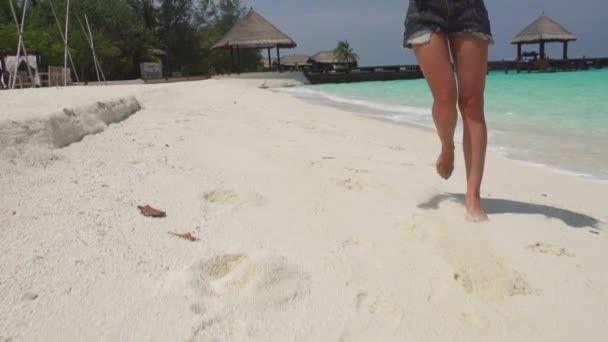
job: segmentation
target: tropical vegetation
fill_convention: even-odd
[[[338,63],[344,66],[348,72],[353,65],[355,65],[360,57],[355,53],[348,40],[344,40],[339,42],[337,46],[334,50],[334,55]]]
[[[88,19],[91,27],[97,56],[108,79],[130,79],[139,77],[139,64],[143,62],[163,62],[165,76],[178,72],[184,75],[208,75],[230,71],[232,61],[229,51],[210,49],[246,12],[240,0],[70,0],[69,45],[76,69],[81,79],[95,79],[95,68],[91,50],[87,41],[85,15]],[[65,30],[66,0],[28,0],[24,36],[28,53],[38,53],[45,65],[63,65],[64,51],[59,25]],[[18,36],[9,1],[13,1],[19,21],[25,0],[1,0],[0,5],[0,52],[13,53],[17,50]],[[261,56],[259,51],[246,51],[241,55],[242,70],[256,70],[260,64]],[[57,14],[58,25],[52,10]]]

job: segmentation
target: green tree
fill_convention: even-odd
[[[246,14],[246,8],[241,4],[241,0],[219,0],[217,4],[218,9],[218,13],[217,24],[219,27],[227,32],[238,20]]]
[[[195,6],[194,22],[197,27],[208,27],[215,24],[218,12],[217,8],[216,1],[212,0],[198,0]]]
[[[78,0],[73,8],[76,20],[72,17],[73,27],[70,31],[83,31],[79,24],[84,21],[83,15],[86,14],[90,23],[98,57],[102,63],[106,75],[113,79],[120,78],[133,78],[139,76],[139,63],[145,61],[149,56],[149,51],[151,47],[157,46],[158,41],[153,33],[147,28],[143,18],[137,14],[131,6],[124,0]],[[79,41],[86,46],[86,38]],[[90,57],[90,50],[85,47],[81,52],[88,51]]]
[[[213,26],[217,27],[221,30],[226,32],[242,17],[246,14],[246,8],[242,5],[241,0],[199,0],[196,2],[194,19],[197,26],[202,27]]]
[[[14,24],[0,24],[0,51],[13,51],[17,47],[18,41],[17,32]]]
[[[160,27],[159,32],[161,39],[162,48],[166,53],[165,59],[166,69],[169,73],[176,71],[188,74],[189,65],[196,62],[196,55],[197,45],[196,32],[193,21],[194,13],[194,5],[192,0],[163,0],[160,4]]]
[[[154,0],[128,0],[128,2],[133,9],[137,15],[143,19],[145,25],[149,30],[154,31],[158,28],[159,13],[158,9],[154,4]]]
[[[97,79],[91,50],[87,40],[84,14],[89,18],[97,55],[107,79],[126,79],[139,77],[139,62],[162,61],[168,71],[179,71],[187,75],[211,74],[228,71],[231,66],[230,53],[224,50],[211,50],[212,46],[246,13],[240,0],[70,0],[69,46],[81,80]],[[63,41],[51,10],[51,0],[29,0],[25,31],[25,39],[28,52],[35,52],[41,55],[44,65],[64,65]],[[15,52],[18,38],[8,1],[0,0],[0,51]],[[257,70],[260,59],[260,52],[253,50],[242,51],[241,59],[244,70]],[[66,0],[52,0],[62,30],[64,30]],[[16,10],[20,18],[22,0],[13,0],[17,5]]]
[[[212,46],[220,40],[236,22],[246,14],[246,8],[243,7],[240,0],[198,0],[196,8],[195,21],[197,25],[198,50],[197,52],[198,58],[195,67],[196,73],[203,74],[225,73],[232,70],[232,62],[229,50],[223,50],[212,49]],[[259,50],[241,50],[241,67],[243,71],[257,71],[260,66],[261,56]]]
[[[12,13],[11,8],[8,1],[0,1],[0,51],[12,51],[16,49],[18,43],[17,40],[18,38],[13,16]],[[16,4],[14,3],[17,16],[19,17],[21,12],[21,8],[18,3]]]
[[[96,78],[92,53],[86,37],[87,31],[84,17],[86,13],[90,23],[97,55],[108,79],[122,79],[139,77],[139,68],[138,64],[148,58],[150,48],[158,46],[158,41],[154,33],[146,27],[144,21],[125,0],[71,0],[70,5],[69,46],[78,72],[83,80]],[[25,37],[28,51],[40,53],[45,64],[50,65],[63,65],[63,41],[57,24],[51,10],[51,0],[39,0],[30,4],[26,18]],[[66,0],[52,0],[52,4],[60,22],[61,30],[64,30]],[[14,47],[7,51],[14,51],[16,46],[16,42]]]
[[[339,63],[343,64],[347,71],[348,72],[352,66],[356,64],[359,58],[359,57],[354,51],[347,40],[344,40],[339,42],[337,46],[334,50],[334,54],[336,58]]]
[[[9,5],[7,1],[4,1],[0,2],[0,25],[2,25],[7,24],[12,22],[12,18],[10,9]]]

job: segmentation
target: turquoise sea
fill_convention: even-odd
[[[591,178],[608,180],[608,69],[578,72],[505,74],[501,72],[489,73],[486,94],[486,114],[489,130],[489,149],[508,157]],[[337,106],[397,123],[421,126],[430,128],[434,127],[431,114],[432,97],[425,80],[400,81],[318,85],[293,88],[286,90],[309,100]]]

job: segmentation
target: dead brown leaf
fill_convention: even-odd
[[[161,218],[166,217],[166,212],[153,208],[148,205],[144,206],[139,206],[137,207],[140,211],[142,215],[146,217]]]
[[[183,239],[186,240],[193,242],[199,241],[200,239],[194,236],[190,233],[180,234],[173,232],[167,232],[170,234]]]

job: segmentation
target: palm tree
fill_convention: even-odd
[[[345,65],[346,71],[349,72],[352,64],[356,63],[359,57],[354,51],[347,40],[344,40],[339,42],[337,47],[334,50],[334,54],[337,61],[338,62]]]

